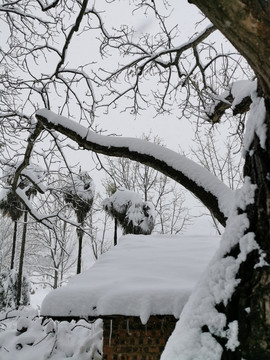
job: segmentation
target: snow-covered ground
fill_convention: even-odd
[[[66,359],[75,360],[100,360],[102,348],[102,321],[98,320],[92,324],[82,320],[78,322],[58,322],[46,319],[43,323],[41,317],[39,317],[39,311],[43,298],[50,291],[46,288],[35,287],[35,293],[31,295],[31,306],[23,308],[17,311],[0,312],[0,360],[43,360],[47,359],[54,360],[62,360]]]

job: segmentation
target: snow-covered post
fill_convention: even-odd
[[[64,199],[66,203],[72,206],[76,214],[79,227],[77,228],[78,244],[77,272],[77,274],[81,272],[82,248],[82,244],[84,232],[82,228],[87,215],[91,209],[93,202],[95,192],[95,188],[93,180],[87,172],[81,171],[72,177],[69,177],[68,182],[64,189]]]
[[[112,196],[104,200],[103,205],[104,209],[111,217],[116,218],[118,222],[122,228],[124,234],[142,234],[147,235],[151,234],[155,224],[155,217],[156,215],[154,207],[150,202],[143,201],[138,193],[125,189],[121,188],[115,192]]]

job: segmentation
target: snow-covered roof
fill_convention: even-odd
[[[102,255],[90,269],[72,278],[66,286],[52,291],[47,295],[42,304],[41,315],[55,317],[94,317],[114,315],[139,316],[142,322],[146,323],[150,315],[173,315],[178,318],[192,290],[217,248],[219,243],[219,237],[213,236],[202,237],[194,236],[165,236],[126,235],[121,238],[118,245]]]

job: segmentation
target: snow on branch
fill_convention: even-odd
[[[219,123],[222,117],[227,109],[231,108],[233,112],[233,115],[243,114],[249,111],[252,100],[252,93],[256,92],[257,85],[257,81],[241,80],[231,84],[229,89],[215,99],[213,103],[210,107],[206,112],[207,116],[212,123]]]
[[[157,170],[170,177],[190,191],[202,202],[224,227],[229,214],[231,202],[233,197],[233,192],[224,184],[207,170],[201,166],[181,155],[171,150],[161,146],[141,139],[118,137],[112,137],[96,134],[89,129],[67,118],[58,115],[47,109],[37,111],[36,116],[38,123],[46,128],[56,130],[73,140],[80,146],[85,149],[110,156],[121,157],[125,157],[140,162]]]

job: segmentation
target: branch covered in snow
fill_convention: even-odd
[[[173,179],[190,191],[204,204],[224,227],[228,216],[233,193],[229,188],[208,171],[185,157],[173,151],[152,143],[139,139],[116,137],[109,137],[97,134],[69,119],[58,115],[49,110],[44,109],[39,111],[35,114],[39,124],[49,129],[54,129],[73,140],[80,146],[85,149],[111,156],[120,157],[126,157],[152,167]]]
[[[241,80],[231,84],[230,88],[217,98],[214,101],[212,105],[206,112],[208,117],[211,122],[215,124],[220,122],[221,118],[224,114],[227,109],[231,108],[233,112],[233,115],[237,115],[245,113],[249,111],[252,100],[251,95],[256,89],[257,85],[256,81]]]

